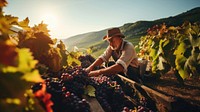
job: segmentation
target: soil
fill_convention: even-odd
[[[155,81],[156,80],[149,82],[145,83],[145,85],[158,91],[167,95],[173,96],[182,100],[188,102],[188,104],[192,105],[200,109],[200,77],[196,78],[191,78],[187,79],[184,81],[184,85],[181,85],[177,80],[174,74],[173,75],[173,71],[171,71],[166,74],[160,77],[160,79]]]

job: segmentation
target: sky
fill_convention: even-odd
[[[127,23],[133,23],[137,21],[144,20],[150,21],[162,18],[173,16],[187,11],[191,9],[196,7],[200,7],[200,0],[7,0],[8,4],[3,10],[6,14],[10,14],[14,16],[19,17],[19,20],[22,20],[28,17],[30,21],[29,25],[32,26],[37,25],[43,21],[46,24],[48,24],[48,29],[50,30],[50,34],[52,38],[62,39],[81,34],[90,32],[103,30],[108,28],[121,26]]]

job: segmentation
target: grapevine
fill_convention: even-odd
[[[96,60],[88,53],[83,53],[78,51],[74,52],[69,52],[62,41],[53,40],[50,35],[46,24],[42,22],[39,24],[32,27],[29,26],[29,19],[28,17],[21,21],[18,20],[18,18],[11,15],[4,15],[2,10],[7,4],[6,0],[4,0],[0,2],[0,83],[0,87],[2,91],[0,93],[0,110],[7,112],[21,111],[26,112],[87,112],[91,112],[92,104],[85,98],[90,97],[96,99],[105,112],[148,112],[157,111],[157,110],[152,101],[148,98],[140,94],[127,84],[123,82],[116,76],[110,76],[88,77],[88,73],[84,70]],[[200,45],[199,47],[200,39],[200,27],[199,23],[189,24],[191,23],[185,23],[179,27],[168,27],[164,24],[160,26],[157,25],[148,30],[148,35],[141,38],[140,46],[141,50],[139,55],[146,59],[153,61],[152,73],[164,73],[172,68],[175,72],[178,80],[182,83],[185,78],[192,77],[199,77],[200,72],[199,68],[200,64]],[[19,31],[13,31],[14,25],[23,28]],[[103,68],[103,66],[94,68],[96,69]],[[157,66],[161,64],[163,68]]]
[[[192,24],[188,22],[185,22],[182,26],[178,26],[176,27],[172,26],[168,27],[164,24],[163,24],[159,26],[157,25],[149,29],[148,28],[148,33],[147,35],[142,37],[140,42],[139,44],[141,49],[139,54],[142,58],[147,59],[152,61],[152,73],[155,74],[164,74],[170,70],[171,69],[175,71],[175,77],[176,75],[178,81],[182,84],[184,83],[184,79],[191,77],[199,77],[200,73],[199,69],[200,63],[199,57],[200,55],[199,53],[200,49],[200,40],[199,36],[200,32],[200,24],[198,23],[194,23]]]

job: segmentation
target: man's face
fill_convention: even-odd
[[[121,37],[117,36],[115,36],[110,39],[108,39],[108,42],[112,50],[116,50],[119,49],[121,42]]]

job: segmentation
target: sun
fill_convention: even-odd
[[[58,17],[55,13],[49,12],[44,13],[41,17],[41,20],[46,24],[47,24],[50,29],[55,29],[58,24],[59,20],[58,21]]]
[[[52,13],[47,12],[49,13],[44,13],[44,14],[41,18],[44,23],[51,25],[55,25],[56,23],[56,16]]]
[[[57,11],[53,11],[47,10],[49,11],[45,11],[41,12],[40,16],[39,17],[40,21],[43,21],[43,23],[47,24],[48,31],[49,30],[51,31],[49,32],[52,38],[55,38],[56,35],[56,37],[59,36],[59,30],[60,22],[60,18],[61,18],[58,13],[55,12]]]

